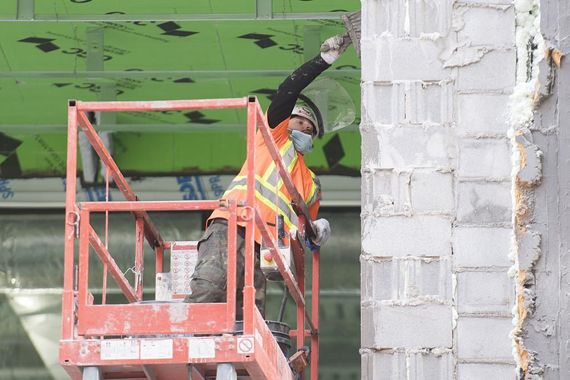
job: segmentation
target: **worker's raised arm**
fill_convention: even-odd
[[[289,117],[302,90],[309,85],[312,81],[332,64],[346,49],[351,42],[341,36],[335,36],[326,40],[321,47],[321,52],[314,58],[306,62],[286,78],[280,85],[272,100],[267,112],[269,127],[274,128],[285,119]]]

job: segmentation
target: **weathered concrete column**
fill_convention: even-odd
[[[517,45],[518,57],[517,84],[513,98],[511,117],[514,158],[515,239],[513,252],[514,264],[512,274],[517,286],[517,304],[514,310],[515,324],[513,331],[514,345],[519,379],[559,379],[568,378],[570,371],[570,284],[569,276],[570,262],[570,232],[570,67],[564,57],[570,50],[570,6],[567,1],[551,0],[516,0],[515,4],[517,12]]]
[[[511,337],[515,282],[508,275],[513,232],[511,143],[507,134],[509,127],[507,120],[509,98],[515,85],[515,14],[513,5],[508,0],[457,1],[364,0],[363,4],[362,63],[362,278],[362,374],[364,379],[515,379],[515,367]]]

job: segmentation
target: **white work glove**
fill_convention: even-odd
[[[322,218],[317,220],[312,224],[315,228],[316,232],[316,236],[315,243],[319,245],[320,246],[324,245],[329,238],[331,232],[329,223],[326,219]]]
[[[336,61],[344,52],[350,44],[351,42],[350,38],[347,33],[342,35],[336,35],[325,40],[320,49],[322,59],[329,64],[329,65]]]

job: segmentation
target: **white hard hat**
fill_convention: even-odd
[[[316,114],[309,106],[302,104],[296,104],[291,114],[293,116],[298,116],[303,117],[307,119],[312,123],[315,130],[314,137],[318,137],[322,136],[319,123],[318,123]]]

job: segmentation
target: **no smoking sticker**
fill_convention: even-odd
[[[254,352],[254,341],[253,337],[239,337],[237,340],[237,352],[240,354],[250,354]]]

